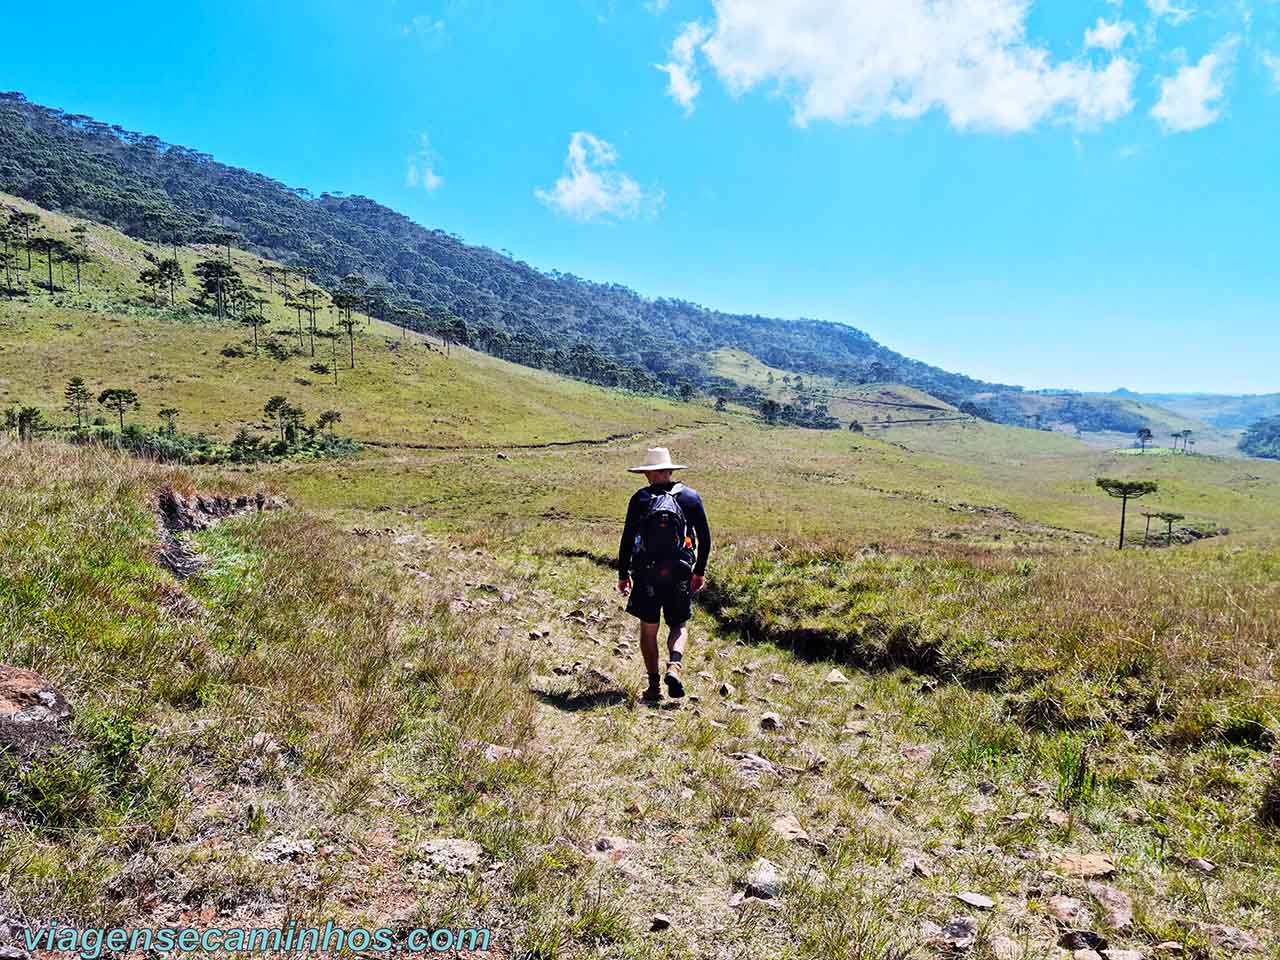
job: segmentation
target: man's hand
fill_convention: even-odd
[[[697,594],[703,589],[705,582],[705,577],[702,575],[695,574],[691,576],[690,583],[690,590],[691,594]]]
[[[619,580],[617,587],[619,593],[624,596],[628,596],[632,588],[632,580],[628,577],[624,577]]]

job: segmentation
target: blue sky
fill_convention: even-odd
[[[1280,3],[1275,0],[635,0],[568,0],[538,4],[451,0],[87,4],[73,0],[50,13],[31,3],[7,10],[0,88],[203,150],[298,187],[368,195],[424,223],[511,253],[535,265],[739,312],[848,321],[904,354],[981,377],[1024,385],[1259,392],[1280,390],[1280,135]]]

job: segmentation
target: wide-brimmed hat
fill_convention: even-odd
[[[668,448],[660,447],[647,449],[646,462],[642,465],[628,468],[629,472],[639,473],[666,470],[676,470],[687,469],[686,465],[672,463]]]

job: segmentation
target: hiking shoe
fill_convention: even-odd
[[[665,682],[667,689],[668,695],[673,698],[682,698],[685,694],[683,684],[680,678],[678,669],[673,669],[670,666],[665,676]]]
[[[649,685],[640,697],[641,701],[647,703],[656,703],[662,701],[662,693],[656,681]]]

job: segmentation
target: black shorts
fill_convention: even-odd
[[[665,587],[656,587],[637,580],[634,585],[625,611],[646,623],[658,623],[660,612],[668,627],[678,627],[691,619],[692,603],[688,579],[683,579],[678,583]]]

